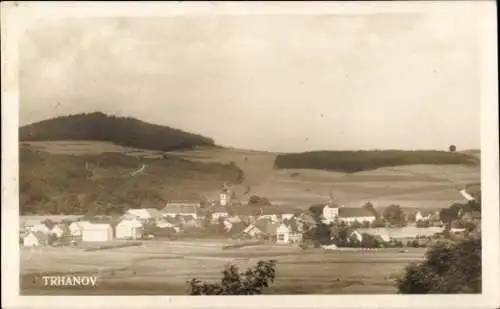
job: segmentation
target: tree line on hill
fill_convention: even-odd
[[[404,165],[427,164],[438,165],[451,164],[464,164],[462,165],[476,164],[477,160],[473,157],[463,153],[440,151],[410,151],[388,150],[383,150],[379,151],[315,151],[299,153],[279,154],[274,161],[274,167],[278,169],[316,169],[343,172],[351,173],[377,169],[383,167],[391,167]]]
[[[168,151],[184,149],[190,149],[199,146],[215,146],[213,139],[196,134],[189,133],[178,129],[147,123],[134,118],[109,116],[103,113],[97,112],[93,113],[73,115],[55,118],[28,125],[20,128],[19,135],[20,141],[72,141],[77,140],[100,141],[112,142],[119,145],[141,149]]]

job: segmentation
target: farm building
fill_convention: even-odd
[[[142,220],[141,221],[155,220],[160,217],[161,217],[161,213],[158,209],[152,208],[140,208],[138,209],[130,209],[123,215],[127,218],[132,219]]]
[[[50,232],[50,234],[56,235],[59,238],[64,236],[68,236],[70,235],[70,231],[68,226],[65,224],[60,223],[60,224],[55,225]]]
[[[82,240],[84,241],[95,242],[108,241],[113,239],[113,229],[111,225],[107,223],[91,223],[84,226],[82,234]]]
[[[70,234],[72,236],[81,236],[82,234],[83,229],[85,225],[90,224],[90,222],[88,221],[74,221],[76,222],[72,222],[69,226]]]
[[[298,232],[297,225],[294,221],[290,221],[288,224],[282,223],[279,226],[276,231],[277,237],[277,243],[280,244],[290,244],[299,243],[302,239],[302,233]]]
[[[49,241],[49,237],[48,234],[40,232],[41,231],[37,231],[35,232],[31,232],[24,236],[23,241],[23,246],[28,247],[32,247],[44,245],[47,245]]]
[[[184,216],[188,216],[188,215],[192,216],[196,219],[200,218],[201,216],[200,210],[199,208],[199,204],[193,203],[167,203],[166,207],[161,211],[162,215],[162,216],[171,217],[176,217],[177,215]]]
[[[143,225],[138,219],[129,219],[125,218],[115,226],[115,235],[117,239],[138,239],[142,237],[143,231],[144,230]]]

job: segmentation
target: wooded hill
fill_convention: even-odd
[[[106,153],[95,155],[63,155],[37,151],[21,146],[20,153],[20,214],[85,214],[89,212],[104,214],[119,213],[130,207],[148,207],[163,208],[166,201],[174,199],[199,199],[205,191],[218,189],[224,183],[240,183],[244,176],[243,171],[233,164],[203,163],[172,157],[160,159],[147,159],[130,156],[120,153]]]
[[[21,127],[19,134],[20,141],[80,141],[84,140],[91,141],[102,141],[111,142],[123,146],[132,147],[140,149],[144,149],[166,151],[189,149],[199,146],[215,146],[214,141],[210,138],[176,129],[164,126],[147,123],[134,118],[124,118],[106,115],[99,112],[94,113],[73,115],[60,117],[42,121]]]
[[[317,169],[341,172],[358,172],[380,168],[407,165],[433,165],[456,164],[472,165],[480,163],[476,157],[467,154],[456,152],[434,151],[417,151],[381,150],[379,151],[315,151],[299,153],[280,154],[275,158],[274,167],[278,169]]]

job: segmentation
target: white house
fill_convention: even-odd
[[[277,243],[280,244],[289,244],[298,243],[300,242],[302,238],[302,234],[298,231],[295,222],[292,221],[288,224],[283,223],[277,228],[276,232],[277,236]]]
[[[139,220],[135,219],[130,219],[124,218],[120,223],[116,225],[115,230],[115,235],[117,239],[137,239],[142,237],[143,231],[144,230],[143,225]]]
[[[27,235],[23,237],[23,246],[28,247],[33,247],[43,245],[47,245],[48,243],[48,234],[38,231],[34,232],[31,232],[27,234]]]
[[[111,225],[106,223],[97,224],[91,223],[84,226],[82,234],[82,241],[97,242],[108,241],[113,239],[113,229]]]
[[[50,232],[50,234],[56,235],[56,237],[61,238],[59,237],[71,235],[70,234],[70,231],[67,225],[63,224],[58,224],[54,226]]]
[[[30,228],[30,231],[35,232],[41,232],[45,234],[49,234],[50,233],[50,229],[44,224],[42,223],[40,223],[35,225]]]
[[[90,222],[88,221],[74,221],[76,222],[72,222],[69,226],[70,234],[72,236],[81,236],[82,234],[83,229],[85,225],[90,224]]]
[[[335,222],[335,221],[338,217],[339,213],[339,207],[335,205],[325,205],[323,209],[322,215],[322,219],[323,223],[328,224]]]

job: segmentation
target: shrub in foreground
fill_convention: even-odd
[[[270,260],[268,261],[259,261],[255,267],[248,269],[245,273],[240,273],[238,267],[234,265],[228,265],[223,272],[223,277],[219,283],[206,283],[194,278],[188,282],[188,295],[253,295],[262,294],[265,288],[268,288],[274,281],[276,273],[275,271],[276,261],[274,260]]]
[[[456,293],[481,293],[481,238],[468,238],[456,244],[442,244],[431,249],[427,252],[425,261],[418,264],[413,264],[407,267],[405,275],[397,281],[398,291],[403,294],[422,294],[441,293],[445,294]]]

